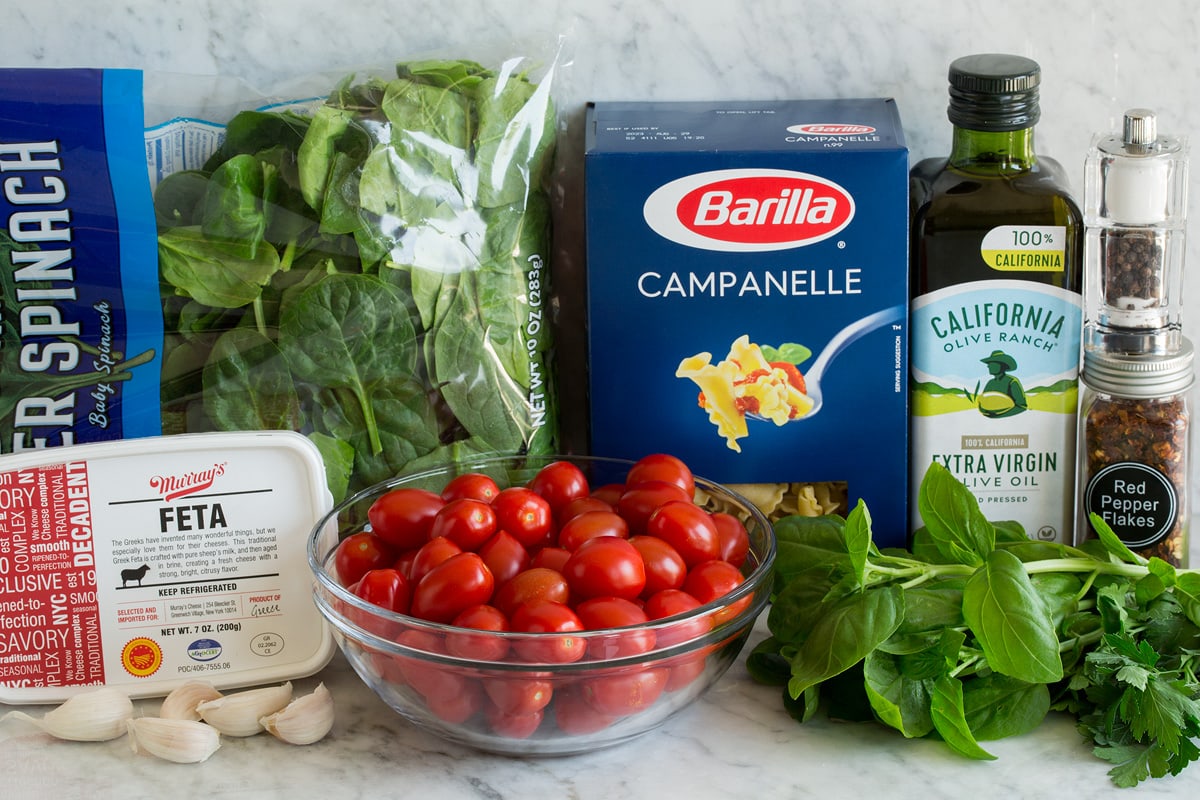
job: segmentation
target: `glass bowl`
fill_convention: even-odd
[[[380,495],[399,487],[414,486],[438,491],[458,473],[480,472],[491,476],[502,487],[525,484],[542,466],[565,459],[582,468],[592,488],[622,481],[632,461],[579,456],[486,456],[388,480],[344,500],[315,526],[308,544],[308,559],[315,576],[314,596],[317,607],[330,622],[337,643],[357,674],[385,703],[416,726],[445,739],[488,752],[518,756],[572,755],[621,743],[651,731],[705,693],[735,661],[769,597],[776,546],[772,527],[759,510],[738,494],[697,476],[697,502],[742,518],[749,534],[750,548],[742,568],[744,581],[726,595],[686,613],[636,626],[562,634],[483,631],[435,623],[383,609],[359,598],[337,580],[333,554],[341,538],[368,527],[366,510]],[[571,663],[546,663],[534,653],[564,636],[586,639],[586,656]],[[451,655],[469,649],[454,646],[456,638],[476,654],[496,644],[497,660],[481,660]],[[622,643],[634,639],[643,643],[652,635],[652,648],[632,655]]]

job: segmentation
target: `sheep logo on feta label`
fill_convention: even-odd
[[[149,480],[150,486],[162,496],[163,500],[168,502],[209,489],[214,485],[216,478],[224,474],[226,464],[218,463],[209,468],[184,473],[176,475],[154,475]]]
[[[643,204],[643,215],[649,227],[661,236],[676,243],[700,249],[733,252],[781,250],[809,245],[834,236],[848,225],[855,213],[854,199],[846,190],[832,181],[807,173],[773,169],[729,169],[695,174],[672,181],[656,189]]]

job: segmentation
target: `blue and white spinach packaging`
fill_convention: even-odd
[[[681,457],[696,473],[738,489],[775,518],[791,513],[845,513],[861,499],[871,511],[876,542],[881,546],[904,545],[907,525],[907,195],[908,154],[895,102],[886,98],[759,102],[596,102],[587,109],[585,156],[590,430],[590,449],[595,455],[632,458],[657,450]]]

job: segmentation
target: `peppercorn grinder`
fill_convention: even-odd
[[[1120,134],[1097,134],[1092,140],[1085,166],[1085,348],[1127,354],[1176,352],[1181,344],[1181,300],[1185,238],[1188,160],[1186,140],[1159,134],[1155,112],[1141,107],[1125,111]]]

